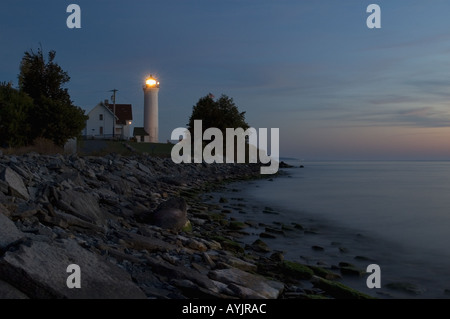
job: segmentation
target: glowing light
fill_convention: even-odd
[[[159,82],[157,82],[151,75],[150,77],[146,79],[146,84],[147,86],[156,87],[154,86],[159,86]]]

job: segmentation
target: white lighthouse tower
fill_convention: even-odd
[[[149,134],[149,141],[152,143],[158,143],[158,97],[159,87],[160,83],[154,78],[151,76],[147,78],[145,84],[143,88],[144,92],[144,129],[147,134]]]

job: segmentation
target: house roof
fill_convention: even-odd
[[[144,127],[135,127],[133,132],[133,136],[149,136],[149,134],[145,131]]]
[[[133,119],[132,114],[132,105],[130,104],[116,104],[115,107],[115,114],[117,118],[117,124],[121,124],[126,125],[127,121],[131,121]],[[108,108],[113,112],[114,106],[113,104],[107,104]]]

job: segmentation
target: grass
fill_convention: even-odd
[[[171,151],[173,146],[173,144],[165,143],[143,143],[131,142],[127,142],[127,144],[134,148],[136,150],[141,153],[147,153],[150,155],[154,155],[165,156],[169,157],[171,155]]]
[[[103,147],[99,148],[92,149],[92,147],[89,147],[89,143],[94,143],[93,141],[87,140],[78,140],[78,152],[80,155],[103,156],[113,153],[119,154],[125,156],[129,156],[135,154],[147,154],[152,156],[165,157],[170,157],[173,144],[163,143],[140,143],[128,141],[114,141],[110,140],[100,141],[94,141],[97,143],[99,142],[104,144]]]
[[[42,155],[46,155],[65,154],[64,148],[60,147],[56,145],[50,140],[42,138],[39,138],[34,141],[32,145],[14,148],[1,148],[3,154],[8,155],[16,155],[18,156],[34,152]]]
[[[78,140],[77,144],[78,154],[81,155],[104,156],[113,153],[120,154],[124,156],[129,156],[135,154],[146,154],[161,157],[170,157],[173,144],[163,143],[141,143],[126,141],[114,141],[110,140],[100,141],[105,147],[89,149],[89,144],[92,141]],[[50,140],[42,138],[37,138],[32,145],[14,148],[0,148],[3,154],[8,155],[18,155],[18,156],[33,152],[44,155],[66,154],[63,147],[60,147],[56,145]],[[134,151],[131,150],[125,146],[129,145]]]

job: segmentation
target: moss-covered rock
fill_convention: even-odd
[[[254,251],[266,253],[266,252],[270,252],[271,250],[267,244],[263,241],[259,239],[256,239],[250,246],[250,248],[254,250]]]
[[[281,227],[282,230],[287,231],[293,231],[294,229],[294,228],[288,225],[284,224],[282,224]]]
[[[342,275],[359,276],[359,277],[363,276],[366,272],[362,269],[361,269],[350,263],[346,262],[340,262],[339,264],[339,268]]]
[[[225,215],[222,213],[220,213],[212,212],[208,214],[209,219],[213,221],[219,221],[225,218]]]
[[[419,295],[424,292],[421,288],[416,285],[412,283],[406,282],[394,282],[386,284],[386,287],[390,289],[400,291],[414,295]]]
[[[273,239],[277,237],[276,236],[272,234],[265,232],[263,232],[258,235],[262,238],[269,238]]]
[[[231,221],[229,224],[229,228],[233,230],[240,230],[246,228],[247,228],[247,224],[244,223],[239,221]]]
[[[268,233],[272,233],[277,234],[284,235],[284,231],[281,230],[276,228],[270,227],[265,227],[265,232]]]
[[[295,278],[296,279],[310,279],[314,274],[313,270],[307,266],[296,262],[285,260],[281,263],[280,271],[281,270],[282,271],[284,275]]]
[[[183,226],[181,230],[185,232],[192,232],[192,225],[190,221],[188,219],[187,221],[184,226]]]
[[[228,199],[224,197],[220,197],[219,202],[220,203],[228,203]]]
[[[314,285],[316,287],[323,290],[329,295],[336,299],[377,299],[368,295],[346,286],[341,283],[328,280],[317,276],[312,276],[311,281]]]
[[[223,249],[237,253],[244,253],[244,249],[240,244],[225,237],[221,236],[214,236],[210,239],[212,239],[220,243]]]
[[[316,275],[322,278],[330,280],[334,280],[342,278],[340,275],[324,268],[317,266],[308,265],[308,266],[314,273]]]

